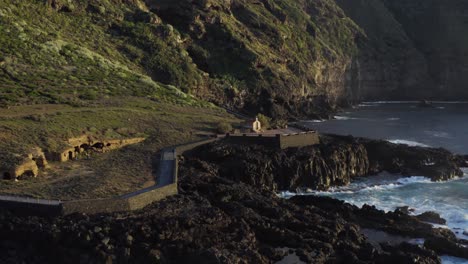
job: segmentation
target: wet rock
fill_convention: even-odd
[[[108,237],[106,237],[101,240],[101,241],[104,245],[108,245],[108,244],[110,240],[110,238]]]
[[[438,213],[432,212],[423,212],[425,213],[416,216],[419,220],[427,222],[432,223],[443,225],[447,224],[446,223],[446,220],[441,217]]]
[[[395,211],[396,213],[409,214],[415,211],[414,209],[409,207],[410,206],[403,206],[401,207],[397,207]]]
[[[433,250],[441,254],[451,255],[456,257],[468,259],[468,247],[460,245],[454,241],[447,240],[442,238],[430,238],[425,241],[424,245],[425,247]]]

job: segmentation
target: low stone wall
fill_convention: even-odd
[[[63,209],[62,214],[66,215],[74,213],[83,213],[87,214],[106,213],[128,211],[130,207],[127,200],[123,199],[115,198],[108,198],[106,199],[99,199],[83,200],[67,201],[62,203]]]
[[[318,133],[314,132],[301,132],[303,133],[291,134],[263,135],[261,134],[256,135],[242,134],[226,135],[226,139],[229,143],[240,144],[253,144],[260,145],[268,147],[277,148],[283,149],[293,147],[301,147],[319,144],[320,142]]]
[[[0,208],[8,210],[18,214],[34,215],[57,216],[62,214],[62,205],[60,201],[52,200],[48,200],[29,198],[24,197],[6,196],[0,196]]]
[[[306,132],[302,133],[295,134],[281,135],[280,138],[280,148],[283,149],[293,147],[301,147],[319,144],[320,143],[319,134],[315,132]]]
[[[84,213],[88,214],[107,213],[130,211],[141,209],[150,204],[164,199],[169,196],[176,195],[177,193],[177,183],[173,183],[162,187],[155,187],[144,190],[143,192],[125,197],[119,197],[103,199],[85,200],[62,202],[63,209],[62,214],[66,215],[74,213]]]
[[[240,134],[235,134],[233,135],[227,134],[225,138],[226,141],[233,144],[252,144],[266,146],[264,147],[280,148],[280,136],[278,135],[264,135],[260,134],[256,135]]]
[[[170,196],[178,194],[177,181],[175,183],[151,190],[129,198],[126,200],[129,206],[129,210],[136,210],[141,209],[150,204],[164,199]]]
[[[174,148],[176,152],[177,155],[180,155],[187,151],[191,150],[199,146],[204,145],[220,139],[218,138],[209,138],[211,139],[206,139],[190,143],[177,146]]]

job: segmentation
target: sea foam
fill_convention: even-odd
[[[386,141],[388,141],[395,144],[401,144],[411,146],[427,147],[431,147],[430,146],[419,142],[409,140],[401,139],[390,139]]]

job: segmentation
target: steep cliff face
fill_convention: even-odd
[[[468,2],[461,0],[450,0],[444,1],[432,0],[428,1],[418,0],[414,1],[392,0],[382,0],[402,26],[414,45],[425,57],[430,78],[430,82],[434,84],[433,95],[434,98],[456,100],[468,98],[468,90],[466,87],[468,80]]]
[[[417,49],[400,24],[393,15],[380,0],[356,0],[350,1],[338,0],[336,1],[349,17],[361,27],[365,34],[366,38],[361,38],[357,44],[359,48],[359,53],[354,59],[353,64],[348,73],[348,82],[347,89],[356,100],[384,100],[419,99],[429,97],[434,85],[430,80],[424,55]]]
[[[468,62],[468,3],[459,0],[437,1],[356,0],[352,1],[337,0],[336,1],[349,17],[363,29],[367,37],[363,42],[359,43],[359,55],[356,59],[351,72],[356,77],[352,79],[349,89],[360,98],[368,100],[379,100],[386,99],[391,100],[428,98],[443,100],[467,100],[468,90],[466,90]]]
[[[361,100],[389,100],[433,98],[442,99],[468,99],[468,91],[464,87],[468,77],[468,29],[466,25],[468,5],[459,0],[438,1],[340,0],[299,0],[295,1],[275,0],[92,0],[72,1],[64,0],[22,1],[14,4],[8,1],[0,0],[0,79],[3,85],[0,95],[0,105],[43,103],[65,103],[78,105],[83,101],[115,96],[132,96],[147,97],[163,101],[178,101],[188,93],[203,100],[254,114],[261,112],[273,117],[325,117],[340,106]]]
[[[148,8],[188,37],[186,48],[197,66],[208,74],[212,80],[211,85],[194,91],[198,96],[215,98],[225,104],[253,112],[264,112],[271,116],[302,115],[309,115],[322,106],[333,106],[344,99],[345,80],[344,75],[353,55],[357,51],[354,42],[355,37],[361,33],[358,28],[333,1],[326,0],[314,1],[243,0],[223,1],[219,0],[201,1],[185,0],[181,1],[147,1]],[[219,92],[225,96],[211,96]]]
[[[293,3],[272,0],[254,1],[243,0],[221,1],[196,1],[186,0],[175,3],[168,1],[147,1],[149,8],[163,19],[191,37],[191,42],[187,47],[195,63],[217,81],[214,90],[212,85],[197,91],[197,95],[204,97],[220,89],[220,82],[222,91],[222,103],[253,112],[260,111],[273,116],[322,114],[338,106],[362,100],[373,100],[466,99],[468,91],[462,86],[468,81],[465,73],[468,62],[466,48],[468,28],[465,24],[467,5],[459,0],[419,2],[372,0],[297,1]]]

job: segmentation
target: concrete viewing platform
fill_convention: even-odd
[[[294,147],[301,147],[319,144],[320,142],[319,134],[315,131],[295,133],[278,133],[278,130],[273,130],[268,133],[258,133],[226,134],[225,137],[228,142],[236,144],[251,144],[262,145],[266,147],[271,147],[275,148],[284,149]]]

